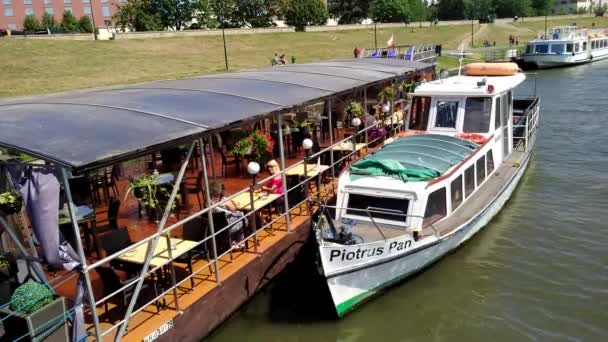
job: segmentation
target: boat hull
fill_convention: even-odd
[[[523,55],[521,59],[522,64],[528,66],[533,65],[535,68],[542,69],[554,68],[572,66],[597,61],[608,58],[608,48],[602,50],[592,51],[590,56],[586,53],[578,53],[574,55],[565,55],[545,54]]]
[[[361,267],[353,270],[326,275],[328,287],[333,300],[337,315],[341,317],[369,298],[388,287],[424,269],[469,239],[486,225],[503,207],[517,186],[527,167],[531,153],[528,153],[517,170],[488,205],[470,220],[461,226],[452,233],[423,246],[406,251],[400,255],[370,263],[369,267]],[[320,251],[323,259],[323,250]]]

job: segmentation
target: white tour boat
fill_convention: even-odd
[[[464,69],[466,74],[420,84],[414,91],[405,130],[399,138],[354,163],[340,175],[336,206],[322,205],[322,214],[314,226],[318,247],[319,270],[326,279],[337,314],[341,316],[372,295],[428,266],[467,240],[488,223],[499,211],[512,194],[527,167],[535,142],[539,119],[539,99],[535,96],[514,100],[514,89],[524,82],[525,78],[512,63],[478,64]],[[469,74],[488,75],[506,75],[502,76],[469,76]]]
[[[608,29],[584,30],[586,29],[579,30],[574,26],[565,26],[552,29],[549,37],[543,37],[530,41],[527,45],[525,51],[520,58],[524,65],[529,65],[539,68],[548,68],[580,64],[600,60],[608,57]]]

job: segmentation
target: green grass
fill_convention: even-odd
[[[28,95],[100,86],[184,77],[225,71],[221,36],[191,37],[106,41],[81,41],[0,39],[0,97]],[[354,47],[372,47],[374,43],[374,30],[351,30],[353,31],[306,33],[286,33],[227,36],[230,70],[270,66],[270,57],[276,52],[296,57],[298,63],[339,58],[351,58]],[[407,28],[378,29],[378,46],[383,46],[390,35],[394,33],[397,44],[433,43],[442,44],[445,49],[454,49],[470,37],[471,27],[467,25],[420,28],[413,25]],[[539,26],[544,27],[544,22],[525,22],[524,24],[486,25],[475,38],[476,43],[485,39],[497,41],[497,45],[503,45],[510,31],[517,30],[521,39],[534,36]],[[593,18],[577,20],[579,25],[583,22],[590,27],[593,21],[599,27],[608,27],[608,19]],[[440,68],[451,68],[458,64],[453,58],[443,56],[440,60]],[[558,22],[552,21],[550,25],[571,23],[572,19]]]

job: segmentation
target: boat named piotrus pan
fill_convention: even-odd
[[[526,76],[510,63],[478,64],[465,67],[465,74],[422,84],[415,89],[406,123],[407,130],[397,139],[353,164],[340,176],[336,206],[323,206],[323,212],[315,226],[319,257],[319,268],[327,282],[338,316],[343,315],[370,296],[426,267],[466,241],[488,223],[501,209],[512,194],[528,165],[535,143],[539,120],[539,100],[536,96],[514,99],[514,90],[524,82]]]

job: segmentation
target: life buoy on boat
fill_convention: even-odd
[[[474,63],[468,64],[464,66],[464,74],[468,76],[510,76],[514,75],[518,73],[519,69],[518,64],[509,62],[505,62],[503,63]]]
[[[477,133],[460,133],[456,135],[456,136],[461,139],[465,140],[470,141],[477,144],[482,145],[486,143],[488,139],[482,135]]]

